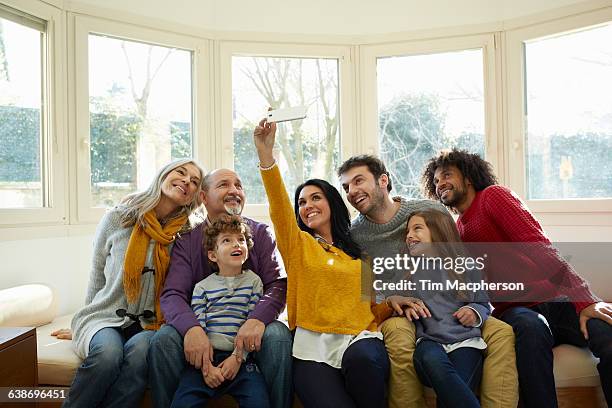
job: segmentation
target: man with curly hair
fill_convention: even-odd
[[[358,155],[350,158],[341,165],[337,172],[350,204],[361,214],[352,221],[351,236],[371,257],[387,257],[402,253],[405,249],[406,224],[410,215],[416,212],[431,209],[447,212],[444,206],[435,201],[419,199],[411,200],[404,197],[392,196],[392,181],[384,163],[377,157],[370,155]],[[510,326],[494,318],[488,318],[484,324],[482,335],[488,346],[486,352],[480,394],[481,405],[486,408],[515,408],[518,400],[517,377],[514,359],[514,336]],[[388,400],[390,408],[409,406],[414,407],[424,407],[423,388],[416,374],[413,363],[413,354],[416,346],[415,325],[404,316],[388,318],[381,327],[390,361],[389,395]],[[420,310],[423,318],[423,301],[406,305]],[[389,296],[385,301],[391,301]]]
[[[602,386],[608,405],[612,406],[612,304],[603,302],[591,292],[586,281],[578,275],[553,247],[539,223],[518,196],[508,188],[498,185],[490,164],[478,156],[462,150],[453,149],[442,153],[428,161],[422,177],[422,186],[427,197],[438,200],[459,214],[457,224],[463,242],[519,243],[503,247],[510,251],[515,251],[514,256],[503,259],[512,261],[512,268],[491,258],[487,272],[490,281],[501,281],[510,274],[528,278],[531,296],[527,299],[517,298],[511,302],[497,301],[492,297],[494,314],[512,326],[516,336],[516,353],[521,401],[525,407],[557,407],[557,402],[553,372],[553,358],[552,347],[564,343],[590,348],[594,355],[600,359],[598,369]],[[569,289],[572,297],[562,297],[562,288],[554,282],[563,282],[563,287]]]

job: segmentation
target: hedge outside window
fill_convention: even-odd
[[[263,204],[267,202],[262,182],[257,169],[258,162],[253,143],[252,132],[257,123],[264,117],[267,107],[280,108],[303,106],[308,108],[306,119],[287,122],[278,124],[275,152],[288,192],[292,197],[297,185],[310,178],[319,178],[331,181],[337,180],[335,170],[339,165],[340,149],[339,84],[337,59],[233,56],[232,61],[233,129],[234,141],[234,168],[241,177],[250,204]]]
[[[612,23],[603,26],[525,43],[525,67],[526,129],[527,141],[526,146],[528,199],[612,198],[612,95]]]
[[[98,35],[89,34],[89,87],[91,190],[93,206],[102,207],[114,206],[126,194],[143,189],[149,184],[158,169],[171,160],[192,156],[192,85],[191,81],[192,53],[188,51]]]
[[[46,96],[43,92],[43,74],[42,55],[45,38],[45,23],[36,21],[35,17],[15,16],[14,22],[9,11],[0,8],[0,208],[38,208],[46,206],[45,193],[47,186],[42,183],[45,166],[42,152],[43,122],[43,101]],[[30,22],[26,26],[15,21]]]
[[[420,178],[426,161],[442,149],[459,147],[484,156],[485,148],[485,125],[483,55],[482,49],[443,53],[377,58],[377,90],[380,156],[387,166],[393,180],[394,194],[415,198],[421,198]]]

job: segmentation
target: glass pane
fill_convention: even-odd
[[[43,33],[5,19],[0,18],[0,208],[43,207],[43,194],[41,162],[41,111],[43,95],[42,90],[42,64],[41,60]]]
[[[528,199],[541,199],[612,198],[612,92],[612,24],[598,28],[531,42],[525,44],[526,74],[527,149],[526,153],[527,165]]]
[[[253,142],[252,133],[259,120],[264,117],[267,107],[280,108],[298,106],[308,106],[307,119],[278,123],[275,155],[291,198],[297,185],[310,178],[321,178],[332,182],[336,181],[335,170],[339,164],[340,150],[339,146],[340,134],[338,96],[338,61],[334,59],[246,57],[232,57],[233,92],[234,166],[242,181],[250,204],[261,204],[267,201],[257,166],[258,161]]]
[[[484,132],[485,126],[483,60],[482,49],[437,54],[379,58],[377,65],[379,131],[380,158],[385,162],[393,180],[394,193],[413,198],[421,197],[420,180],[426,161],[443,149],[458,147],[484,156],[485,147]]]
[[[192,156],[192,117],[191,52],[177,49],[94,35],[89,35],[89,74],[91,158],[91,185],[92,199],[95,206],[106,207],[114,205],[126,194],[146,188],[159,168],[171,160]]]

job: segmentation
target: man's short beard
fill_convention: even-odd
[[[466,196],[465,190],[458,190],[454,188],[453,187],[453,192],[454,192],[452,200],[445,203],[440,197],[440,202],[444,205],[451,208],[454,208],[464,200]]]
[[[240,215],[242,211],[242,205],[238,204],[237,206],[231,207],[233,206],[224,205],[224,207],[226,211],[229,215]]]
[[[362,214],[368,217],[372,217],[375,214],[381,209],[384,204],[384,194],[381,189],[377,182],[377,190],[370,194],[370,198],[371,202],[370,207],[364,212]]]

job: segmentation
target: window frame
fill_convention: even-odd
[[[97,34],[169,47],[178,48],[192,52],[191,78],[192,100],[192,140],[193,158],[199,162],[206,168],[211,161],[206,148],[206,141],[210,140],[210,108],[211,100],[206,96],[211,94],[210,88],[209,65],[210,61],[209,42],[203,39],[98,18],[70,13],[73,34],[71,38],[74,51],[69,65],[72,70],[73,81],[69,86],[74,97],[73,113],[74,121],[74,134],[71,138],[75,155],[74,197],[71,214],[71,219],[76,223],[85,223],[98,222],[107,209],[93,207],[90,189],[90,134],[89,89],[89,70],[88,55],[89,34]]]
[[[218,41],[218,66],[217,75],[219,87],[218,94],[218,101],[215,112],[220,125],[216,133],[216,167],[234,168],[232,101],[232,56],[295,58],[332,58],[338,60],[338,82],[339,96],[338,103],[340,115],[340,160],[346,159],[358,151],[356,144],[356,115],[354,114],[356,106],[354,72],[355,67],[353,54],[354,48],[348,45],[343,46],[327,45],[267,43],[261,43],[230,41]],[[264,218],[268,217],[268,204],[249,204],[248,195],[243,213],[245,216]]]
[[[41,147],[40,163],[42,172],[41,181],[43,200],[43,207],[11,208],[0,208],[0,227],[10,227],[34,225],[64,224],[68,223],[67,204],[68,197],[66,172],[67,164],[66,113],[65,109],[66,93],[62,83],[65,70],[65,53],[64,49],[65,29],[65,21],[64,14],[56,8],[36,0],[3,0],[3,4],[16,10],[46,21],[46,30],[41,52],[42,62],[42,78],[41,133],[40,137]]]
[[[604,9],[567,17],[522,28],[505,31],[507,82],[507,97],[508,103],[506,148],[505,153],[507,162],[512,164],[508,169],[508,185],[524,199],[527,205],[533,212],[547,214],[549,218],[557,220],[557,225],[575,225],[575,221],[569,219],[562,221],[560,217],[565,213],[569,216],[574,215],[580,215],[584,218],[592,218],[597,217],[597,225],[612,225],[612,220],[606,221],[600,217],[601,213],[612,212],[612,198],[558,199],[541,199],[531,200],[527,199],[527,161],[525,155],[527,142],[525,108],[525,76],[526,64],[523,45],[525,41],[543,39],[585,30],[599,25],[612,24],[612,7]]]
[[[492,164],[502,183],[504,178],[503,165],[500,153],[503,137],[501,114],[502,104],[501,81],[498,81],[501,56],[501,50],[499,36],[493,32],[488,34],[470,35],[451,38],[407,41],[399,43],[375,44],[362,46],[360,54],[360,66],[361,70],[360,85],[363,93],[360,116],[362,120],[363,144],[363,152],[369,154],[379,154],[379,132],[377,74],[377,58],[433,54],[461,51],[473,49],[482,49],[483,61],[484,117],[485,152],[487,160]]]

